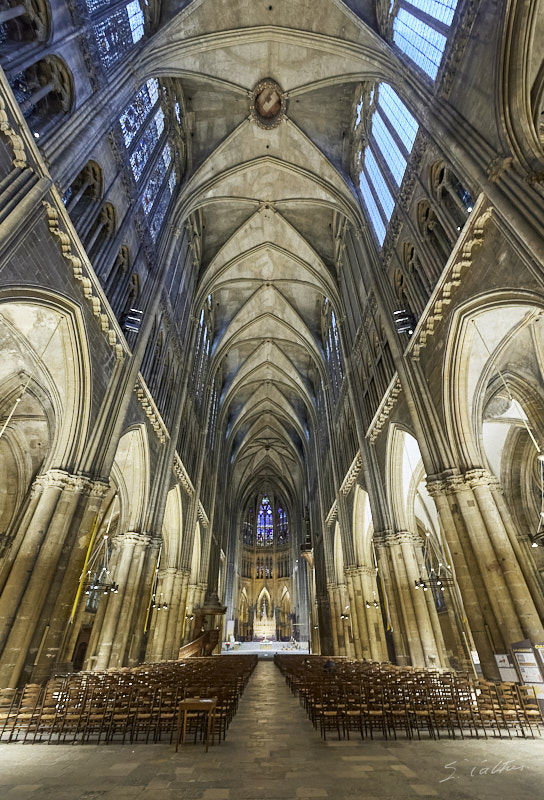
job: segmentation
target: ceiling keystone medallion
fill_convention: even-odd
[[[266,130],[270,130],[279,126],[285,117],[286,113],[286,94],[273,79],[267,78],[256,85],[251,95],[251,118],[256,122],[258,126]]]

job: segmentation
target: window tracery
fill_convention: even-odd
[[[138,0],[132,0],[125,6],[116,8],[106,17],[95,22],[93,26],[93,30],[98,48],[99,57],[103,67],[107,69],[111,68],[143,38],[145,32],[144,27],[145,23],[143,10]],[[94,15],[107,5],[101,0],[86,0],[89,13]]]
[[[358,170],[359,188],[375,234],[379,244],[382,245],[396,204],[396,198],[404,177],[409,157],[412,151],[418,130],[418,123],[389,84],[383,83],[376,86],[363,88],[356,110],[355,132],[358,151]]]
[[[399,48],[403,52],[434,81],[438,72],[451,26],[453,22],[458,0],[395,0],[391,5],[392,29],[392,40]]]
[[[209,364],[211,349],[212,329],[211,296],[209,296],[204,307],[201,311],[199,321],[194,353],[191,377],[191,384],[196,404],[200,407],[204,394]]]
[[[336,316],[328,299],[325,299],[323,309],[323,340],[326,362],[333,399],[336,404],[339,397],[344,377],[344,371],[341,352],[339,331]]]
[[[256,538],[257,545],[265,546],[273,544],[273,517],[272,508],[268,496],[264,495],[258,512]]]

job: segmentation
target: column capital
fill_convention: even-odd
[[[390,535],[394,533],[393,529],[384,529],[380,531],[374,531],[373,536],[374,544],[377,546],[381,546],[385,545]]]
[[[471,489],[483,486],[495,486],[498,482],[495,476],[485,469],[479,468],[467,471],[464,477]]]
[[[385,541],[386,546],[391,547],[408,544],[415,547],[420,545],[422,543],[422,539],[418,534],[411,531],[404,530],[404,531],[391,531]]]
[[[133,531],[127,531],[127,532],[116,537],[121,545],[132,544],[135,546],[147,546],[151,541],[151,537],[147,534],[139,532]]]
[[[357,574],[361,576],[375,577],[377,573],[377,569],[378,568],[364,565],[357,568]]]
[[[465,477],[455,470],[448,470],[436,476],[429,477],[426,483],[427,489],[432,497],[452,495],[462,491],[469,491],[471,487],[466,480]]]
[[[41,489],[50,488],[56,488],[62,490],[67,486],[69,482],[74,476],[67,472],[59,469],[51,469],[46,472],[36,477],[35,482]]]

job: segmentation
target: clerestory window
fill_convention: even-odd
[[[436,78],[446,44],[450,28],[452,24],[458,0],[395,0],[393,7],[394,18],[393,23],[393,42],[419,67],[433,80]]]
[[[118,7],[106,16],[104,16],[105,10],[112,4],[107,0],[86,0],[87,8],[93,19],[93,31],[98,47],[99,57],[104,68],[109,69],[121,60],[143,37],[145,32],[144,27],[144,15],[139,0],[133,0],[125,6]]]
[[[382,83],[371,92],[366,123],[368,143],[361,154],[361,168],[359,178],[359,187],[378,242],[382,246],[395,205],[397,194],[402,182],[418,130],[418,123],[389,84]],[[363,103],[361,99],[357,112],[359,121]]]

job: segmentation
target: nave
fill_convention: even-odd
[[[293,800],[308,798],[323,798],[373,800],[414,800],[421,797],[440,797],[446,800],[506,796],[516,800],[528,800],[540,796],[544,769],[544,739],[495,739],[386,740],[380,739],[323,740],[312,726],[296,697],[290,692],[279,670],[271,661],[261,660],[253,673],[225,741],[206,752],[202,746],[188,743],[175,754],[173,745],[167,743],[129,746],[114,744],[94,746],[12,745],[0,748],[0,794],[6,798],[54,798],[60,800],[117,800],[121,798],[159,800]]]

